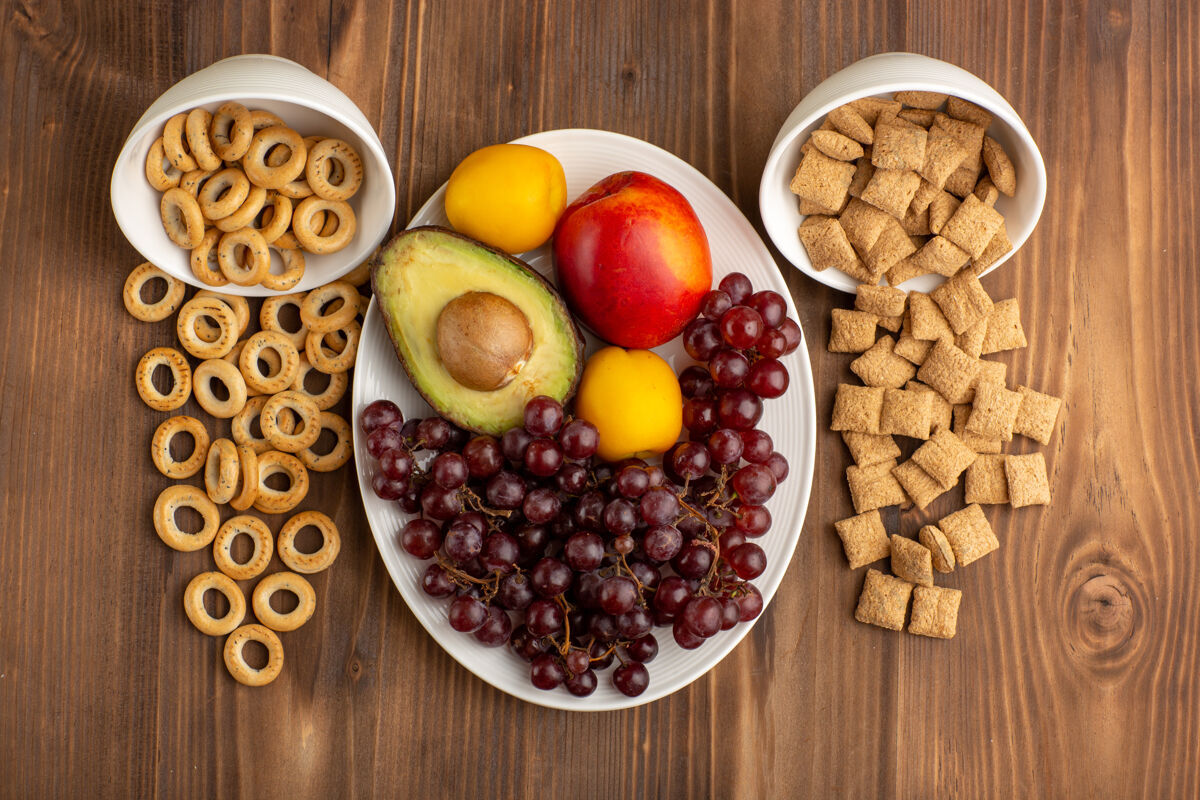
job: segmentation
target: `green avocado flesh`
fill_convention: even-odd
[[[443,417],[468,430],[496,435],[523,423],[524,404],[535,395],[548,395],[562,402],[574,393],[582,368],[584,342],[560,295],[543,278],[522,261],[447,229],[424,226],[399,233],[381,250],[372,270],[372,286],[397,356],[417,391]],[[489,391],[478,391],[458,383],[442,364],[437,347],[437,321],[444,306],[466,292],[488,292],[508,300],[526,315],[534,342],[527,361],[508,385]]]

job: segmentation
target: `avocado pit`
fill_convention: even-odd
[[[439,314],[436,326],[437,353],[444,367],[459,384],[476,391],[492,391],[503,387],[512,381],[525,365],[533,349],[533,334],[527,317],[514,303],[491,292],[470,291],[458,296],[446,304]]]

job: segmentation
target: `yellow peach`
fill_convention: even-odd
[[[617,347],[606,347],[590,357],[585,365],[576,398],[576,415],[594,425],[599,431],[598,457],[608,461],[665,452],[677,441],[682,427],[682,397],[677,377],[669,364],[654,352],[647,350],[627,350]]]

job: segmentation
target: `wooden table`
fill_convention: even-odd
[[[553,796],[642,797],[1195,797],[1199,792],[1200,605],[1196,599],[1200,413],[1197,256],[1200,18],[1185,2],[1078,4],[1063,14],[1055,3],[800,3],[277,3],[67,3],[14,0],[0,4],[0,348],[0,795],[11,797]],[[471,149],[535,131],[576,126],[608,129],[647,139],[696,165],[758,225],[758,178],[776,130],[793,105],[824,77],[861,57],[888,50],[913,50],[960,64],[996,87],[1024,118],[1043,152],[1051,185],[1041,223],[1021,252],[983,283],[995,297],[1019,297],[1030,347],[1007,356],[1011,376],[1065,397],[1064,425],[1046,452],[1055,496],[1050,508],[989,510],[1001,551],[946,581],[965,592],[957,639],[945,642],[870,628],[851,619],[862,575],[849,572],[830,523],[851,513],[842,473],[849,457],[835,435],[822,432],[808,521],[782,588],[746,640],[712,672],[666,700],[628,711],[590,715],[547,710],[507,697],[458,666],[419,626],[389,581],[366,525],[351,469],[315,480],[311,505],[331,512],[344,533],[343,553],[331,573],[317,577],[318,615],[288,639],[284,675],[266,690],[237,686],[222,667],[220,641],[197,634],[180,611],[182,588],[212,557],[163,548],[149,523],[153,499],[167,483],[146,455],[159,420],[135,395],[131,372],[142,352],[173,341],[172,324],[138,324],[121,308],[121,283],[139,257],[119,233],[108,204],[108,173],[127,132],[152,99],[182,77],[231,53],[270,52],[293,58],[346,90],[377,128],[397,174],[399,228]],[[848,301],[779,262],[800,310],[824,421],[848,359],[825,352],[830,309]]]

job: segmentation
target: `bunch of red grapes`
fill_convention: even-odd
[[[369,404],[360,418],[368,452],[379,462],[371,484],[379,498],[396,501],[411,518],[398,534],[402,548],[416,559],[431,560],[421,585],[431,597],[450,598],[449,625],[488,646],[505,645],[530,664],[531,684],[543,690],[564,686],[573,695],[588,696],[598,687],[597,673],[617,662],[611,682],[628,697],[642,694],[650,681],[646,666],[659,652],[654,627],[670,625],[673,639],[686,650],[761,613],[764,599],[751,581],[766,569],[766,554],[754,540],[769,531],[772,517],[764,505],[788,474],[788,463],[765,432],[755,428],[762,414],[762,399],[778,397],[788,388],[788,372],[778,359],[800,345],[800,327],[787,317],[784,297],[769,291],[754,293],[747,276],[733,272],[705,297],[700,316],[683,331],[686,352],[706,366],[690,365],[680,375],[688,440],[674,445],[657,464],[634,458],[610,465],[594,458],[600,437],[590,422],[570,418],[555,399],[539,395],[526,404],[523,424],[499,437],[470,435],[440,417],[404,420],[398,406],[385,399]]]

